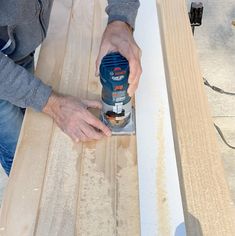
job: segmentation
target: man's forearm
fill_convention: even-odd
[[[8,101],[17,106],[25,108],[30,106],[36,110],[41,111],[47,102],[48,99],[51,94],[52,90],[49,86],[45,85],[42,81],[38,80],[37,78],[22,67],[14,63],[11,59],[7,57],[2,53],[0,51],[0,99]]]
[[[125,22],[130,25],[134,30],[135,26],[135,21],[138,9],[140,4],[139,0],[108,0],[108,6],[106,9],[106,11],[109,16],[108,23],[110,23],[117,20]]]

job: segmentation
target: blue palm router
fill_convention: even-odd
[[[131,97],[127,94],[128,84],[128,80],[130,72],[128,60],[119,53],[118,52],[114,52],[106,55],[102,60],[100,67],[100,79],[102,86],[102,98],[103,108],[101,116],[101,120],[112,129],[113,134],[132,134],[135,132],[134,111],[132,106]]]

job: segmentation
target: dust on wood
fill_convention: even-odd
[[[82,182],[80,185],[80,194],[78,214],[79,222],[78,231],[78,235],[114,235],[116,226],[115,217],[113,213],[112,204],[112,199],[110,195],[110,184],[108,180],[103,172],[97,170],[95,162],[95,149],[84,149],[83,152],[83,165]]]
[[[119,139],[118,152],[122,155],[118,155],[118,159],[117,162],[118,166],[117,171],[117,187],[118,191],[117,214],[117,224],[118,222],[117,231],[117,235],[122,236],[127,235],[131,235],[136,236],[140,235],[140,220],[138,186],[138,168],[137,164],[136,143],[135,145],[136,139],[134,136],[132,137],[125,136],[127,137],[120,137]]]
[[[132,235],[136,236],[140,235],[139,216],[138,183],[136,153],[131,151],[128,145],[134,145],[133,141],[128,142],[128,139],[136,140],[132,138],[112,137],[112,138],[102,141],[97,144],[94,142],[84,145],[82,155],[82,170],[80,175],[79,194],[77,216],[77,231],[78,235],[100,235],[104,236],[117,235]],[[114,154],[110,155],[106,149],[106,157],[103,153],[103,156],[98,150],[105,146],[113,147],[109,150]]]
[[[158,146],[157,167],[157,193],[158,191],[157,198],[158,214],[159,216],[158,221],[159,221],[157,225],[158,225],[160,234],[166,236],[170,235],[170,226],[168,198],[166,188],[166,176],[165,157],[166,153],[165,152],[165,148],[164,125],[164,112],[163,108],[161,108],[159,114],[159,121],[157,137],[158,142]]]

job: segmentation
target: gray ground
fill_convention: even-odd
[[[195,37],[202,73],[211,83],[226,90],[235,92],[235,26],[232,26],[231,22],[235,19],[235,4],[234,0],[215,0],[217,1],[202,0],[205,8],[204,10],[203,25],[195,30]],[[229,142],[235,146],[235,97],[231,96],[221,95],[207,88],[204,89],[208,94],[208,98],[210,103],[214,121],[220,126]],[[224,162],[227,177],[234,201],[235,201],[235,150],[230,149],[224,145],[218,136],[221,152],[221,156]],[[0,203],[2,198],[3,192],[8,179],[0,167]],[[191,1],[188,2],[190,6]]]

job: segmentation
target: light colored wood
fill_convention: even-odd
[[[34,228],[37,220],[37,214],[47,161],[48,146],[50,142],[53,123],[51,119],[44,115],[28,110],[26,113],[17,149],[16,156],[11,173],[8,185],[3,200],[0,217],[0,235],[11,236],[33,235]],[[67,28],[69,21],[71,6],[71,1],[66,1],[66,5],[63,1],[56,1],[52,13],[52,19],[57,15],[61,16],[57,19],[58,25],[51,24],[48,36],[41,51],[37,72],[37,75],[45,81],[51,84],[56,88],[60,79],[61,70],[60,69],[63,62],[63,58],[67,34]]]
[[[136,143],[136,137],[114,137],[97,142],[76,145],[47,117],[31,111],[27,114],[17,150],[23,149],[24,152],[17,151],[10,181],[3,205],[0,223],[1,227],[0,235],[8,236],[23,235],[63,235],[69,236],[76,235],[139,235],[139,212]],[[100,81],[95,76],[95,60],[97,55],[102,33],[107,23],[107,17],[104,10],[107,3],[103,0],[92,0],[88,2],[79,0],[64,1],[56,0],[50,23],[50,30],[47,41],[42,47],[37,74],[43,79],[52,84],[55,89],[63,93],[85,98],[95,99],[100,98]],[[32,189],[36,180],[37,186],[33,196]],[[24,201],[19,197],[24,195]]]
[[[82,148],[83,144],[75,145],[70,138],[63,134],[61,130],[55,125],[55,128],[52,133],[52,141],[50,144],[47,170],[43,192],[40,207],[40,211],[36,231],[36,235],[58,235],[59,231],[63,235],[74,235],[76,231],[75,227],[76,215],[77,190],[80,176],[80,171],[82,158],[81,156],[83,152]],[[64,63],[62,69],[62,78],[58,91],[76,96],[84,97],[87,90],[87,80],[89,67],[89,63],[92,27],[92,23],[94,7],[93,1],[88,2],[80,1],[73,1],[72,11],[69,26],[68,41],[64,58]],[[76,167],[76,166],[78,166],[78,173]],[[80,23],[82,19],[82,24]]]
[[[135,150],[135,138],[119,138],[115,137],[97,142],[76,145],[57,128],[54,129],[52,141],[50,145],[50,150],[46,176],[40,208],[39,218],[36,231],[36,235],[58,235],[58,233],[65,235],[114,235],[121,231],[125,231],[129,235],[137,235],[139,231],[137,173],[136,154],[130,150]],[[73,6],[67,47],[64,61],[62,77],[59,91],[81,97],[96,98],[100,98],[100,84],[99,79],[94,77],[95,67],[95,59],[97,55],[99,46],[100,38],[108,19],[104,15],[105,1],[94,1],[86,2],[75,0]],[[122,192],[119,188],[119,181],[124,182],[129,193]],[[119,166],[117,160],[120,155],[123,163]],[[125,175],[125,171],[129,170],[129,175]],[[135,176],[129,181],[130,176]],[[132,207],[132,212],[129,211],[131,205]],[[66,190],[60,193],[60,189]],[[127,225],[129,228],[123,227]]]
[[[177,153],[178,165],[181,176],[181,187],[183,194],[185,217],[188,235],[219,235],[228,236],[235,235],[235,222],[234,207],[225,177],[224,170],[218,149],[218,146],[210,112],[209,113],[208,103],[203,86],[202,76],[200,72],[198,61],[195,50],[194,42],[189,22],[185,1],[183,0],[172,1],[168,0],[157,0],[158,8],[160,14],[163,44],[167,77],[168,89],[171,105],[171,115],[174,126],[173,128]]]
[[[13,168],[0,215],[0,235],[7,236],[82,235],[140,235],[139,216],[136,141],[135,136],[127,137],[111,137],[98,142],[76,145],[65,135],[58,128],[49,117],[31,111],[27,111]],[[159,17],[161,21],[163,49],[164,49],[165,63],[173,126],[178,165],[180,173],[188,235],[235,235],[233,208],[218,151],[214,132],[207,106],[207,101],[203,91],[201,77],[189,25],[185,3],[182,1],[158,0]],[[88,1],[76,0],[56,0],[51,20],[50,32],[41,52],[37,72],[38,76],[53,85],[55,89],[61,92],[87,98],[98,98],[100,94],[100,84],[99,79],[94,77],[95,70],[94,66],[101,36],[107,21],[104,11],[106,0],[92,0]],[[159,145],[156,157],[162,157],[168,141],[163,142],[165,132],[171,129],[163,118],[167,111],[159,105],[159,113],[155,115],[158,122],[156,137]],[[156,199],[161,217],[160,232],[154,232],[158,235],[170,235],[168,228],[169,218],[166,213],[168,209],[164,200],[159,194]],[[156,180],[157,188],[165,197],[165,183],[161,177],[164,176],[164,167],[170,169],[170,165],[166,166],[164,160],[155,158],[158,172]]]
[[[156,0],[141,0],[140,5],[141,3],[136,22],[135,37],[142,51],[142,63],[143,73],[136,95],[136,111],[137,133],[138,172],[139,176],[139,190],[140,206],[141,228],[141,235],[146,235],[150,236],[159,235],[166,235],[185,236],[184,218],[177,170],[175,153],[169,107],[163,59],[159,26],[156,4]]]

